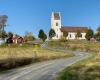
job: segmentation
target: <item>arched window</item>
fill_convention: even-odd
[[[58,26],[58,23],[56,23],[56,26]]]
[[[72,37],[70,33],[70,39]]]
[[[58,39],[58,35],[57,33],[57,37]]]

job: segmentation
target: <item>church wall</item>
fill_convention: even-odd
[[[68,32],[68,36],[65,38],[71,40],[77,39],[76,36],[77,33],[73,32]],[[85,37],[86,33],[81,33],[82,35],[82,37],[77,38],[81,40],[84,39],[85,41],[86,38]],[[63,37],[63,33],[62,31],[62,35]]]
[[[67,39],[76,39],[76,33],[72,32],[69,32],[68,35]]]

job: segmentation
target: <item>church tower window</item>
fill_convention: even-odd
[[[58,23],[56,23],[56,26],[58,26]]]

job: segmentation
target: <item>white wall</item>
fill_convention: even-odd
[[[78,39],[87,39],[85,38],[86,34],[87,33],[82,33],[81,32],[82,36],[81,38]]]
[[[68,35],[67,39],[76,39],[76,33],[72,32],[69,32]]]
[[[76,34],[78,34],[74,32],[70,32],[69,31],[68,36],[66,39],[72,40],[76,39]],[[85,37],[86,33],[81,33],[82,35],[83,36],[78,39],[82,40],[80,39],[87,39]]]

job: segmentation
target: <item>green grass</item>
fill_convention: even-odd
[[[66,47],[67,49],[67,45],[69,49],[74,50],[86,51],[87,53],[87,51],[91,53],[90,54],[94,55],[93,56],[85,60],[80,61],[77,63],[76,63],[73,65],[65,69],[61,72],[60,71],[58,78],[57,76],[56,80],[100,80],[100,49],[99,51],[100,47],[100,43],[99,42],[95,42],[81,41],[70,41],[66,42]],[[62,44],[62,43],[63,42],[59,43]],[[65,44],[64,45],[65,47]],[[73,49],[74,48],[76,49]]]

